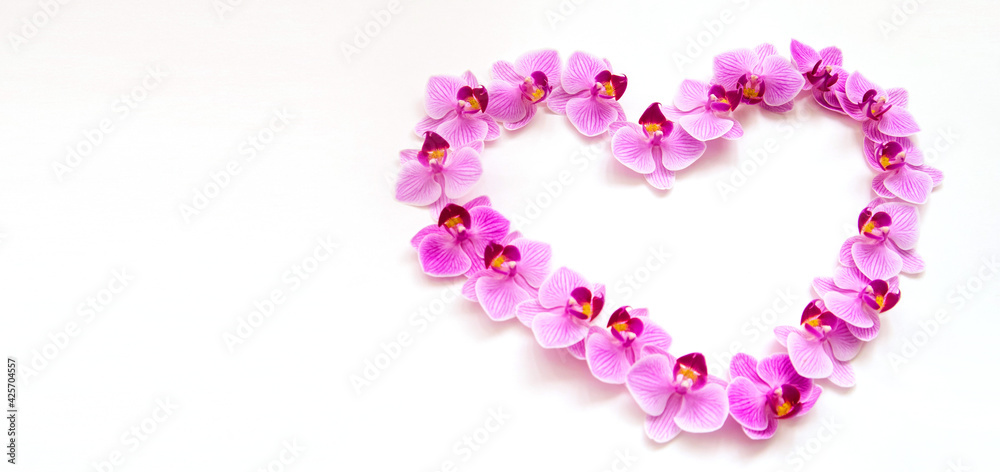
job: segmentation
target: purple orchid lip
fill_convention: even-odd
[[[679,357],[675,363],[673,370],[673,375],[676,389],[680,392],[685,392],[689,390],[697,390],[704,386],[707,382],[707,365],[705,357],[703,354],[695,352]]]
[[[549,85],[547,76],[542,71],[535,71],[530,74],[521,86],[522,92],[527,99],[533,103],[538,103],[546,99],[553,88]]]
[[[801,407],[801,395],[799,391],[795,386],[789,384],[785,384],[780,386],[768,394],[768,405],[773,413],[780,419],[793,416],[798,412]]]
[[[511,245],[504,246],[495,242],[490,242],[486,247],[484,251],[484,267],[505,275],[512,276],[516,274],[516,263],[520,261],[521,257],[519,249],[515,246]]]
[[[425,166],[438,170],[443,166],[447,158],[448,151],[450,147],[449,143],[442,137],[438,134],[432,131],[425,132],[425,139],[421,149],[417,155],[418,161]]]
[[[859,215],[858,223],[859,233],[864,236],[875,240],[882,241],[887,237],[892,221],[890,215],[884,212],[878,212],[873,214],[871,210],[867,208]]]
[[[833,67],[829,66],[826,66],[821,69],[822,60],[818,60],[811,71],[804,74],[805,78],[814,86],[823,92],[829,92],[832,86],[838,82],[839,78],[838,74],[832,74]]]
[[[586,287],[577,287],[572,290],[566,306],[566,312],[583,321],[591,322],[599,315],[603,308],[604,300],[604,296],[594,296],[590,289]]]
[[[708,109],[714,112],[721,113],[734,111],[738,107],[743,95],[742,89],[738,88],[728,92],[722,85],[711,85],[709,92],[708,101],[707,105]]]
[[[803,311],[800,321],[802,328],[816,339],[824,339],[829,332],[830,332],[837,319],[833,313],[827,310],[821,299],[815,299],[810,302]]]
[[[467,230],[471,228],[471,218],[469,212],[463,207],[454,203],[450,203],[443,208],[439,216],[438,223],[439,227],[444,227],[450,233],[455,236],[457,240],[462,241],[467,237]]]
[[[606,98],[613,98],[617,101],[622,97],[627,87],[627,77],[624,75],[614,75],[608,70],[604,70],[597,74],[594,81],[602,87],[595,87],[594,93]]]
[[[648,107],[640,117],[638,121],[648,136],[653,137],[657,132],[661,134],[654,138],[657,145],[659,140],[670,135],[673,128],[673,122],[667,119],[661,111],[659,102],[654,102]]]
[[[485,112],[488,104],[488,93],[486,88],[482,86],[475,88],[468,86],[464,86],[457,92],[457,98],[465,113]]]
[[[607,326],[615,339],[622,343],[623,347],[628,347],[641,335],[644,329],[644,324],[641,318],[631,316],[628,305],[617,308],[610,318]]]
[[[766,89],[766,83],[756,75],[750,74],[745,74],[738,80],[737,84],[742,90],[742,98],[743,102],[752,105],[760,103],[763,99],[764,93]]]
[[[887,171],[896,169],[904,165],[906,155],[902,145],[895,141],[890,141],[881,145],[875,153],[878,157],[878,161],[883,170]]]
[[[889,285],[885,280],[876,279],[869,284],[861,295],[862,299],[867,306],[880,314],[891,309],[899,302],[901,292],[889,292]]]
[[[873,120],[878,120],[894,105],[886,104],[886,98],[884,97],[874,98],[878,95],[878,91],[874,89],[869,89],[863,96],[862,101],[858,103],[859,107],[865,110],[867,117]]]

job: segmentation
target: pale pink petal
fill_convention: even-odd
[[[815,379],[828,377],[832,372],[833,366],[832,359],[827,355],[821,342],[806,339],[804,336],[797,332],[791,332],[787,339],[788,354],[796,371],[802,376]]]
[[[399,156],[400,160],[400,164],[404,164],[410,161],[417,159],[417,155],[419,151],[414,149],[408,149],[406,150],[401,150]]]
[[[557,51],[549,49],[528,52],[520,56],[516,61],[514,66],[516,70],[523,78],[528,76],[535,71],[539,71],[545,74],[550,85],[554,87],[561,83],[561,62]]]
[[[652,148],[648,138],[643,131],[639,130],[639,125],[622,127],[612,138],[612,153],[617,160],[633,171],[644,174],[650,173],[655,170],[656,164],[653,159]]]
[[[537,314],[532,321],[532,330],[538,343],[545,348],[566,348],[584,339],[588,331],[588,326],[575,320],[573,316],[563,313],[542,312]]]
[[[572,98],[566,105],[566,114],[570,121],[581,134],[590,137],[596,136],[607,131],[609,125],[618,118],[617,110],[606,100],[592,96]]]
[[[762,385],[766,388],[765,382],[758,374],[758,361],[753,357],[744,353],[737,353],[731,358],[729,369],[730,377],[733,381],[738,377],[745,377],[757,385]]]
[[[644,176],[648,183],[655,188],[662,190],[669,189],[673,187],[675,180],[675,172],[665,169],[660,163],[652,173],[646,174]]]
[[[714,114],[710,112],[697,112],[692,114],[681,116],[678,123],[692,136],[701,141],[707,141],[721,137],[731,130],[734,126],[735,121],[718,117]]]
[[[796,328],[791,326],[779,326],[774,328],[774,334],[777,341],[780,345],[785,346],[787,345],[787,339],[788,335],[796,330]]]
[[[847,362],[853,359],[859,352],[863,344],[862,342],[852,335],[845,323],[839,323],[837,327],[829,333],[827,339],[830,349],[830,353],[835,361]]]
[[[426,274],[437,277],[445,277],[462,275],[468,270],[472,263],[462,247],[454,242],[454,238],[447,234],[441,233],[434,233],[426,236],[421,242],[418,251],[419,259],[422,269]]]
[[[913,250],[907,250],[897,249],[896,254],[898,254],[902,261],[901,268],[901,272],[909,274],[916,274],[924,271],[925,265],[923,259]]]
[[[447,196],[451,198],[458,198],[463,196],[479,179],[482,173],[482,169],[478,153],[471,148],[461,148],[447,159],[446,163],[442,171],[445,181],[444,191]]]
[[[817,62],[822,59],[815,49],[792,38],[790,49],[792,60],[800,73],[806,73],[811,71]]]
[[[441,118],[433,118],[429,116],[426,117],[417,124],[414,129],[415,133],[421,138],[424,138],[425,133],[428,131],[436,131],[440,125],[443,122],[450,118],[454,118],[455,114],[453,112],[445,113],[445,116]]]
[[[891,192],[902,199],[912,203],[919,204],[925,203],[928,198],[933,186],[933,180],[927,173],[915,170],[908,165],[904,165],[884,179],[884,186]]]
[[[570,355],[579,360],[586,360],[586,352],[585,339],[584,339],[566,348],[567,351]]]
[[[401,202],[419,206],[429,205],[438,199],[441,194],[441,187],[430,170],[417,161],[410,161],[403,165],[396,186],[396,199]]]
[[[724,423],[729,411],[729,405],[725,387],[714,383],[708,383],[700,389],[689,391],[683,395],[683,402],[680,410],[674,420],[682,430],[694,433],[705,433],[718,430]]]
[[[851,254],[854,262],[861,271],[865,275],[871,279],[885,279],[896,276],[902,270],[903,262],[901,257],[897,252],[890,249],[886,242],[872,243],[859,242],[852,245],[851,250]]]
[[[586,357],[588,365],[594,377],[605,383],[618,384],[624,384],[630,364],[625,348],[604,329],[590,333],[586,340]]]
[[[733,140],[738,139],[742,137],[744,133],[743,129],[740,123],[733,119],[726,120],[732,122],[732,128],[720,137],[724,138],[722,139]]]
[[[465,83],[464,85],[467,85],[473,88],[479,87],[479,83],[475,76],[471,71],[468,70],[462,73],[461,78]]]
[[[881,172],[876,174],[872,182],[872,189],[878,197],[887,198],[893,198],[897,196],[887,188],[886,188],[884,183],[886,178],[891,174],[888,172]]]
[[[731,414],[736,421],[746,428],[757,430],[764,429],[767,425],[766,402],[767,396],[753,382],[745,377],[734,377],[727,389],[727,396]]]
[[[510,61],[501,60],[494,63],[491,68],[491,76],[496,80],[500,80],[514,84],[519,84],[525,78],[515,70],[514,65]],[[493,96],[492,88],[491,87],[489,96],[490,100],[490,104],[492,104]]]
[[[523,119],[528,106],[519,85],[501,81],[492,82],[488,90],[489,98],[487,113],[500,122],[515,122]]]
[[[884,113],[878,123],[878,130],[888,135],[900,137],[912,135],[920,131],[920,129],[911,113],[903,107],[894,106]]]
[[[650,355],[637,361],[628,372],[626,378],[626,386],[640,407],[646,414],[656,416],[662,414],[666,406],[668,397],[674,392],[669,380],[673,369],[672,363],[668,357],[661,355]]]
[[[855,377],[853,369],[848,363],[837,360],[833,360],[834,369],[828,379],[835,385],[845,388],[853,387],[855,384]]]
[[[500,137],[501,129],[496,120],[490,116],[486,114],[475,114],[475,119],[479,120],[487,124],[487,132],[484,138],[485,141],[494,141]]]
[[[839,48],[831,46],[820,50],[819,55],[822,58],[824,66],[843,66],[843,56],[841,51]]]
[[[908,93],[906,89],[902,88],[888,88],[886,92],[887,103],[889,103],[895,106],[906,108],[908,107]]]
[[[839,318],[852,325],[863,328],[870,327],[873,323],[870,316],[864,311],[864,303],[857,293],[846,293],[838,291],[831,291],[824,296],[823,300],[828,310]]]
[[[458,147],[462,145],[484,140],[488,132],[488,126],[486,122],[481,120],[469,117],[465,115],[456,115],[451,119],[445,120],[438,126],[437,131],[440,135],[454,147]]]
[[[489,318],[495,321],[503,321],[513,318],[516,313],[516,308],[519,303],[530,299],[530,294],[517,285],[512,279],[508,278],[481,277],[476,283],[476,294],[479,302]]]
[[[517,274],[525,279],[529,285],[536,288],[541,285],[550,272],[551,248],[549,244],[526,239],[516,239],[511,243],[519,249],[521,258],[517,266]]]
[[[787,60],[777,55],[773,55],[764,58],[761,63],[762,71],[762,76],[766,84],[763,99],[764,103],[771,106],[777,106],[790,101],[799,93],[804,83],[804,79],[800,72],[795,70]]]
[[[889,238],[900,248],[908,250],[914,248],[917,242],[919,233],[918,213],[915,206],[909,204],[899,203],[887,203],[876,208],[876,211],[883,211],[889,214],[891,218],[891,229],[889,233]]]
[[[479,279],[485,276],[492,275],[489,270],[475,269],[475,264],[473,264],[473,269],[469,272],[472,272],[468,279],[463,284],[461,291],[463,297],[474,302],[478,302],[478,298],[476,294],[476,290],[475,286]]]
[[[566,108],[568,101],[576,96],[575,94],[568,94],[560,87],[555,87],[546,99],[545,102],[547,107],[554,113],[563,115],[566,114]]]
[[[766,427],[762,430],[754,430],[743,427],[744,432],[750,439],[757,440],[764,440],[773,437],[777,429],[778,420],[773,417],[768,417]]]
[[[658,443],[665,443],[673,439],[682,431],[675,421],[675,418],[682,405],[682,396],[678,395],[671,395],[667,401],[662,414],[656,415],[647,415],[645,421],[645,430],[648,437]]]
[[[812,285],[815,292],[822,297],[829,292],[837,290],[837,287],[834,282],[834,278],[822,277],[818,277],[813,279]]]
[[[728,90],[735,89],[739,78],[745,74],[750,72],[758,62],[758,58],[754,52],[748,49],[738,49],[733,51],[723,53],[716,56],[713,60],[713,68],[714,74],[713,82],[721,85]]]
[[[845,85],[845,93],[851,103],[860,103],[864,97],[864,94],[869,90],[875,90],[880,93],[882,89],[866,78],[859,72],[856,71],[851,73]]]
[[[565,267],[560,267],[541,283],[539,290],[539,302],[541,306],[551,309],[561,308],[565,307],[573,290],[578,287],[589,287],[588,282],[580,274]]]
[[[657,351],[667,352],[671,346],[672,340],[669,334],[661,327],[653,321],[646,319],[644,322],[644,328],[642,334],[634,340],[632,346],[636,352],[642,353],[645,347],[655,348]],[[641,309],[633,310],[633,316],[640,316],[636,313]]]
[[[710,85],[707,83],[688,79],[683,81],[677,95],[674,99],[674,104],[680,111],[687,112],[703,107],[707,102]]]
[[[847,327],[851,334],[861,341],[869,342],[876,338],[880,329],[880,322],[881,324],[880,317],[876,316],[872,318],[873,320],[873,326],[868,328],[860,328],[849,325]]]
[[[459,77],[449,76],[432,76],[428,81],[425,94],[425,108],[428,115],[432,118],[439,119],[444,117],[447,112],[455,110],[457,103],[457,94],[459,89],[466,85]]]
[[[609,69],[607,63],[600,59],[592,55],[581,52],[575,52],[569,58],[561,79],[562,88],[571,95],[585,90],[589,90],[594,86],[596,76],[601,72]]]
[[[689,166],[702,156],[706,148],[706,144],[690,135],[689,133],[678,127],[673,130],[670,135],[663,142],[661,146],[663,150],[662,164],[667,170],[678,171],[683,169]]]
[[[540,305],[538,301],[534,299],[529,299],[529,300],[521,302],[516,308],[515,314],[519,321],[526,326],[530,328],[534,318],[539,313],[552,311]]]
[[[537,107],[536,105],[527,105],[526,110],[525,117],[520,120],[512,122],[506,122],[502,124],[504,128],[511,131],[519,129],[523,127],[529,123],[536,113]]]
[[[753,51],[757,56],[761,60],[769,56],[776,55],[778,54],[776,48],[772,44],[766,43],[762,43],[754,48]]]

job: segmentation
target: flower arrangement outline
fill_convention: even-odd
[[[494,322],[516,319],[529,328],[543,349],[565,349],[574,357],[586,361],[593,376],[604,383],[623,384],[646,416],[645,434],[656,442],[668,442],[681,432],[702,433],[717,431],[731,415],[751,440],[772,438],[780,421],[808,413],[824,391],[817,381],[824,379],[841,388],[855,385],[851,359],[880,332],[880,316],[900,301],[899,275],[923,272],[925,263],[915,251],[919,229],[916,205],[923,205],[944,176],[939,170],[924,164],[922,153],[910,137],[920,130],[908,107],[908,92],[902,88],[882,88],[859,73],[844,70],[842,52],[836,46],[817,50],[792,39],[789,61],[770,44],[727,52],[714,57],[711,81],[684,80],[671,106],[653,102],[633,124],[618,101],[627,90],[628,77],[614,73],[609,61],[586,53],[574,52],[564,66],[556,50],[539,50],[492,64],[490,85],[483,87],[472,73],[430,77],[425,94],[426,117],[414,129],[424,140],[421,149],[400,151],[401,172],[396,187],[396,200],[416,206],[429,206],[437,222],[420,229],[411,240],[423,272],[432,277],[466,277],[461,294],[479,305]],[[596,323],[605,305],[605,287],[566,267],[550,268],[551,245],[523,237],[484,195],[457,204],[481,177],[484,142],[499,139],[502,127],[512,131],[528,125],[542,105],[563,116],[584,136],[611,135],[611,153],[624,166],[640,174],[656,189],[672,189],[676,174],[703,156],[708,140],[741,138],[744,130],[733,113],[739,106],[756,106],[772,113],[788,113],[801,92],[808,92],[820,107],[861,123],[865,161],[875,173],[871,187],[876,196],[858,215],[858,234],[843,242],[833,276],[815,278],[811,284],[818,297],[807,304],[797,326],[778,326],[773,333],[785,351],[758,359],[740,352],[731,359],[728,380],[709,375],[704,354],[695,352],[676,357],[670,353],[672,337],[649,317],[648,309],[623,306],[614,309],[606,323]]]

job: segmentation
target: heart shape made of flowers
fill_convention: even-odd
[[[943,179],[940,170],[924,165],[922,152],[909,137],[920,130],[908,107],[908,93],[902,88],[881,88],[858,72],[847,73],[838,47],[817,50],[792,39],[789,61],[768,44],[727,52],[714,57],[712,81],[684,80],[672,105],[651,104],[633,124],[618,101],[627,90],[628,77],[614,73],[609,61],[582,52],[572,54],[564,66],[555,50],[528,52],[513,62],[499,61],[492,65],[490,85],[482,86],[470,71],[458,76],[434,76],[428,81],[425,98],[426,117],[414,129],[423,139],[422,148],[402,151],[395,198],[404,203],[429,207],[436,222],[421,229],[411,240],[423,272],[434,277],[466,277],[461,294],[480,305],[490,319],[501,322],[515,318],[529,328],[542,348],[562,349],[587,362],[593,376],[602,382],[624,385],[646,416],[645,431],[653,441],[668,442],[681,432],[702,433],[718,430],[731,415],[751,439],[768,439],[775,434],[779,421],[808,413],[822,393],[821,378],[841,388],[856,383],[849,361],[880,332],[881,316],[900,301],[899,275],[921,273],[925,263],[915,251],[918,233],[917,208]],[[596,323],[605,306],[605,287],[566,267],[550,268],[551,246],[511,231],[510,223],[484,195],[458,203],[481,177],[484,143],[501,137],[501,127],[514,131],[532,122],[540,106],[565,116],[583,136],[611,135],[612,154],[622,165],[640,174],[656,189],[672,189],[676,174],[703,156],[708,140],[741,138],[744,130],[733,113],[740,105],[756,106],[772,113],[787,113],[803,90],[822,108],[860,121],[866,162],[875,173],[871,187],[876,196],[858,215],[858,234],[843,242],[833,276],[815,278],[811,284],[818,297],[807,304],[798,325],[775,328],[776,341],[786,350],[758,359],[739,352],[730,362],[728,380],[709,374],[703,353],[670,354],[671,336],[649,317],[648,310],[625,305],[614,309],[606,323]]]

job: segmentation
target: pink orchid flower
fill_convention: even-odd
[[[428,131],[435,131],[456,148],[468,145],[481,147],[481,142],[495,140],[500,136],[500,128],[493,118],[485,113],[488,108],[489,96],[487,88],[480,86],[473,73],[467,71],[461,77],[449,76],[434,76],[429,79],[425,95],[425,106],[428,116],[416,126],[415,131],[422,136]]]
[[[538,289],[549,272],[549,266],[551,258],[551,247],[547,244],[518,237],[511,241],[502,243],[492,242],[485,247],[481,269],[468,278],[461,293],[471,300],[479,302],[489,318],[495,321],[504,321],[515,317],[518,304],[537,296]]]
[[[866,137],[864,143],[864,152],[869,166],[878,173],[873,180],[872,187],[876,194],[885,198],[897,197],[910,203],[921,204],[925,203],[934,187],[942,183],[943,175],[938,169],[923,165],[923,154],[912,142],[909,138],[889,136],[873,129],[871,138]]]
[[[636,362],[627,373],[625,384],[640,407],[647,415],[645,425],[647,436],[659,443],[670,441],[682,431],[694,433],[705,433],[715,431],[722,427],[728,415],[729,404],[723,380],[708,376],[705,357],[700,353],[691,353],[676,359],[665,353],[652,353]]]
[[[805,414],[813,407],[822,392],[822,388],[796,372],[788,354],[775,354],[764,358],[759,362],[753,357],[743,353],[737,353],[730,363],[730,382],[727,391],[731,415],[743,428],[745,434],[752,439],[758,440],[771,438],[777,430],[778,421],[795,417]]]
[[[775,328],[774,332],[779,343],[787,348],[790,359],[797,372],[806,378],[815,379],[827,378],[837,386],[850,387],[854,385],[855,381],[853,370],[847,362],[855,358],[863,343],[850,332],[848,324],[826,309],[823,300],[816,299],[809,303],[803,313],[799,327],[781,326]]]
[[[539,287],[537,299],[525,301],[518,305],[516,312],[519,320],[531,328],[538,343],[545,348],[571,348],[571,354],[578,358],[582,350],[584,340],[592,323],[603,309],[605,298],[605,287],[600,284],[590,284],[582,275],[562,266],[546,278]]]
[[[924,262],[914,250],[918,235],[917,211],[915,207],[908,204],[891,202],[887,203],[882,198],[876,198],[859,215],[858,226],[860,235],[849,238],[841,248],[840,260],[843,265],[850,267],[857,267],[867,278],[886,280],[901,273],[914,274],[924,270]]]
[[[648,318],[648,310],[642,308],[633,310],[626,305],[615,310],[608,322],[606,329],[592,325],[586,339],[586,359],[593,375],[604,383],[621,384],[625,382],[629,368],[650,351],[642,349],[648,346],[667,353],[672,341],[671,337],[663,329]]]
[[[900,299],[897,276],[886,280],[871,280],[855,267],[838,267],[833,278],[815,278],[812,285],[831,312],[846,323],[849,331],[859,340],[867,342],[873,340],[878,334],[880,327],[880,315],[894,307]]]
[[[674,100],[674,108],[665,107],[671,116],[677,115],[676,120],[686,132],[696,139],[703,141],[707,141],[719,138],[736,139],[743,135],[743,130],[739,122],[732,117],[732,112],[737,108],[741,101],[742,92],[737,89],[726,90],[723,86],[692,80],[684,80],[681,85],[678,94]]]
[[[792,100],[804,86],[804,78],[792,65],[788,60],[778,55],[774,46],[764,43],[753,49],[740,49],[720,54],[713,59],[714,81],[729,90],[741,89],[743,103],[752,105],[759,104],[766,110],[777,112],[786,112],[792,108]]]
[[[588,137],[597,136],[607,131],[613,121],[626,121],[626,115],[618,101],[626,90],[627,84],[627,77],[623,75],[614,75],[609,61],[581,52],[577,52],[571,55],[561,77],[561,86],[554,89],[547,100],[548,108],[558,114],[565,114],[578,131]]]
[[[844,92],[838,94],[839,101],[845,112],[854,119],[862,122],[862,127],[866,136],[875,140],[875,131],[894,137],[904,137],[917,133],[920,129],[912,115],[907,109],[908,101],[908,92],[902,88],[892,88],[885,90],[867,79],[859,72],[854,72],[847,79]]]
[[[827,47],[818,52],[813,48],[793,39],[791,43],[791,53],[792,63],[803,76],[805,80],[802,90],[811,90],[814,100],[821,106],[829,110],[845,114],[837,96],[838,92],[844,92],[849,73],[843,69],[843,56],[841,50],[835,47]]]
[[[553,88],[560,83],[561,62],[557,52],[553,50],[544,50],[527,53],[521,56],[512,64],[507,61],[499,61],[493,64],[492,71],[493,81],[488,88],[491,99],[491,107],[487,113],[500,122],[509,130],[519,129],[527,124],[533,117],[539,104],[547,99]]]
[[[686,168],[702,156],[706,148],[705,143],[693,137],[680,127],[675,127],[673,122],[667,119],[661,110],[659,103],[652,103],[638,119],[638,124],[623,122],[615,122],[609,127],[613,131],[612,152],[616,159],[630,169],[643,175],[652,186],[659,189],[672,189],[676,171]]]
[[[473,271],[473,261],[481,261],[487,245],[492,241],[504,239],[509,230],[510,222],[498,212],[489,207],[489,200],[484,198],[475,200],[467,204],[468,208],[455,204],[449,204],[442,209],[436,225],[430,225],[420,230],[411,240],[411,244],[418,249],[419,260],[423,271],[430,276],[445,277],[462,275]]]
[[[478,180],[483,172],[478,153],[472,147],[465,147],[452,151],[447,141],[435,132],[427,131],[421,151],[407,150],[400,153],[402,168],[396,187],[396,199],[402,202],[419,206],[429,205],[441,199],[442,195],[452,199],[462,197]]]

